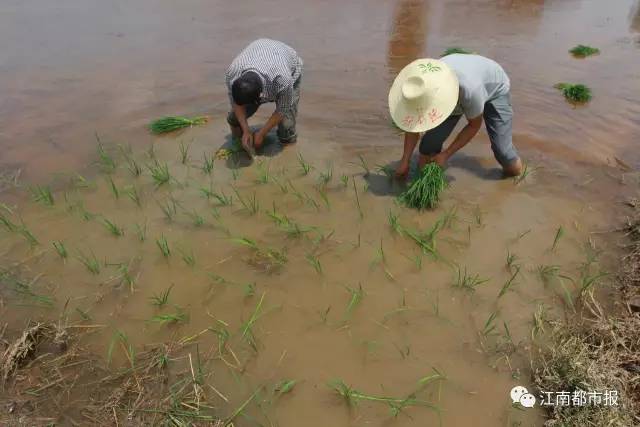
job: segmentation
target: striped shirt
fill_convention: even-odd
[[[230,101],[233,105],[233,99],[231,90],[233,82],[245,72],[252,71],[260,76],[263,86],[260,98],[260,103],[275,102],[277,111],[283,114],[290,112],[294,106],[294,85],[302,75],[303,62],[294,49],[279,41],[268,39],[259,39],[249,44],[233,61],[226,72],[226,83]]]

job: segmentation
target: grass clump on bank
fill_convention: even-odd
[[[569,50],[570,53],[575,57],[581,58],[585,58],[589,56],[596,55],[600,53],[600,49],[585,45],[580,44]]]
[[[460,47],[449,47],[441,54],[441,58],[442,57],[453,54],[472,54],[475,53],[467,49]]]
[[[432,209],[436,207],[440,199],[441,192],[448,186],[443,168],[435,163],[428,163],[422,170],[417,178],[411,183],[410,187],[399,196],[400,202],[411,208],[415,208],[420,210],[425,209]]]
[[[149,127],[153,134],[162,134],[193,126],[205,124],[208,120],[207,117],[203,116],[191,118],[180,116],[166,116],[151,122]]]
[[[554,87],[562,92],[566,100],[574,104],[583,104],[588,102],[592,99],[592,95],[591,90],[588,86],[581,84],[561,83],[557,83]]]

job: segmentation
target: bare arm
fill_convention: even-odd
[[[408,172],[410,164],[411,157],[419,139],[420,135],[419,133],[413,133],[405,132],[404,143],[403,155],[400,161],[400,165],[398,167],[396,171],[396,176],[405,176]]]
[[[447,159],[463,147],[468,144],[471,140],[478,132],[481,126],[483,118],[481,114],[480,116],[469,120],[468,124],[460,131],[453,142],[442,152],[443,156]]]
[[[262,138],[267,135],[270,130],[281,122],[283,118],[283,114],[277,111],[274,111],[274,112],[270,117],[262,128],[257,132],[258,136],[259,134]]]
[[[250,131],[247,120],[245,106],[233,103],[233,110],[242,130],[243,134],[247,134],[251,132]]]

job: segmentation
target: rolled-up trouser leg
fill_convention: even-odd
[[[497,161],[504,167],[511,165],[519,158],[517,151],[512,142],[512,121],[513,113],[510,94],[499,97],[486,103],[483,114],[486,128],[491,142],[491,147]]]
[[[284,144],[296,142],[297,137],[296,124],[298,109],[298,105],[300,97],[300,89],[301,77],[294,83],[293,94],[293,106],[284,116],[278,126],[277,133],[280,142]]]

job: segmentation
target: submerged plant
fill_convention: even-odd
[[[258,184],[266,184],[269,182],[270,176],[269,167],[268,163],[265,167],[265,162],[260,160],[257,164],[258,174],[258,176],[256,180]]]
[[[457,274],[455,280],[454,278],[453,286],[472,292],[475,292],[476,288],[480,285],[485,283],[490,280],[481,278],[478,274],[472,275],[468,273],[466,267],[463,270],[457,267]]]
[[[163,257],[168,258],[171,254],[170,248],[168,243],[164,235],[160,235],[162,236],[156,240],[156,244],[161,252],[163,256]]]
[[[552,253],[556,248],[560,240],[564,235],[564,229],[561,225],[557,230],[555,235],[553,243],[551,249]]]
[[[502,297],[513,285],[516,278],[519,275],[520,271],[520,267],[516,266],[515,270],[511,276],[505,283],[501,289],[498,295],[498,299]]]
[[[556,265],[539,265],[537,268],[538,275],[541,280],[545,285],[549,283],[552,279],[558,276],[560,271],[560,267]]]
[[[309,264],[313,267],[316,272],[322,276],[323,272],[322,266],[318,257],[311,253],[305,254],[305,258]]]
[[[54,241],[52,243],[57,253],[60,257],[60,258],[64,259],[68,258],[68,252],[63,242],[59,241]]]
[[[99,163],[100,165],[105,172],[109,173],[113,172],[116,168],[116,164],[114,160],[106,151],[97,133],[96,132],[95,136],[98,142],[97,153],[98,151]]]
[[[185,263],[186,264],[191,267],[194,267],[196,262],[193,250],[191,250],[188,252],[181,250],[180,249],[181,256],[182,254],[182,259]]]
[[[212,172],[214,168],[214,157],[212,156],[208,156],[206,152],[204,153],[203,154],[203,163],[201,167],[202,171],[207,175],[211,175]]]
[[[400,202],[409,207],[419,209],[433,209],[439,203],[441,192],[447,187],[447,183],[444,171],[442,167],[435,163],[428,163],[422,170],[419,175],[412,183],[409,188],[402,193],[399,197]]]
[[[101,272],[100,263],[93,252],[90,253],[90,255],[86,255],[82,252],[78,250],[78,259],[92,274],[97,275]]]
[[[115,184],[111,176],[109,175],[107,178],[108,184],[109,182],[109,187],[116,200],[119,199],[120,194],[119,190]]]
[[[162,325],[169,324],[173,324],[181,322],[186,320],[187,316],[182,312],[178,312],[174,314],[162,314],[154,316],[150,319],[150,322],[158,323]]]
[[[330,164],[325,172],[320,172],[318,179],[318,182],[319,186],[323,187],[327,185],[332,179],[333,175],[333,166]]]
[[[34,202],[35,201],[41,203],[48,206],[54,206],[54,198],[51,190],[49,186],[43,186],[37,185],[30,188]]]
[[[134,184],[130,186],[126,187],[123,191],[125,195],[131,199],[138,207],[141,207],[141,198],[137,188]]]
[[[359,213],[360,219],[362,219],[364,218],[364,214],[362,210],[359,197],[358,192],[355,181],[355,177],[352,177],[352,181],[355,195],[357,208]]]
[[[180,141],[179,147],[180,153],[180,157],[181,163],[185,165],[188,163],[189,159],[189,154],[190,144],[185,145],[183,141]]]
[[[600,49],[596,48],[586,45],[579,44],[568,51],[575,57],[584,58],[590,56],[595,55],[600,53]]]
[[[140,242],[144,242],[146,239],[147,227],[146,223],[142,226],[137,223],[134,225],[136,234],[137,235]]]
[[[592,96],[591,89],[583,84],[559,83],[554,86],[554,87],[562,92],[565,98],[570,102],[574,104],[582,104],[587,102],[591,100]]]
[[[162,164],[156,159],[153,165],[147,166],[155,183],[156,187],[158,187],[167,183],[171,180],[171,177],[167,163]]]
[[[239,193],[235,187],[232,187],[238,199],[242,205],[245,211],[252,215],[256,214],[259,210],[259,202],[256,197],[256,193],[254,191],[251,196],[245,199],[246,198],[241,197]]]
[[[150,123],[149,128],[154,134],[160,134],[170,132],[184,128],[203,124],[207,122],[207,117],[203,116],[191,118],[180,116],[165,116]]]
[[[352,288],[345,285],[346,290],[350,293],[350,299],[346,309],[346,317],[350,317],[353,311],[361,302],[364,296],[364,291],[360,283],[357,288]]]
[[[300,168],[302,175],[308,175],[311,169],[311,165],[304,159],[301,153],[298,153],[297,157]]]
[[[117,237],[119,237],[123,235],[124,234],[124,230],[120,227],[116,225],[116,224],[105,218],[103,218],[103,224],[107,230],[108,231],[113,235]]]

